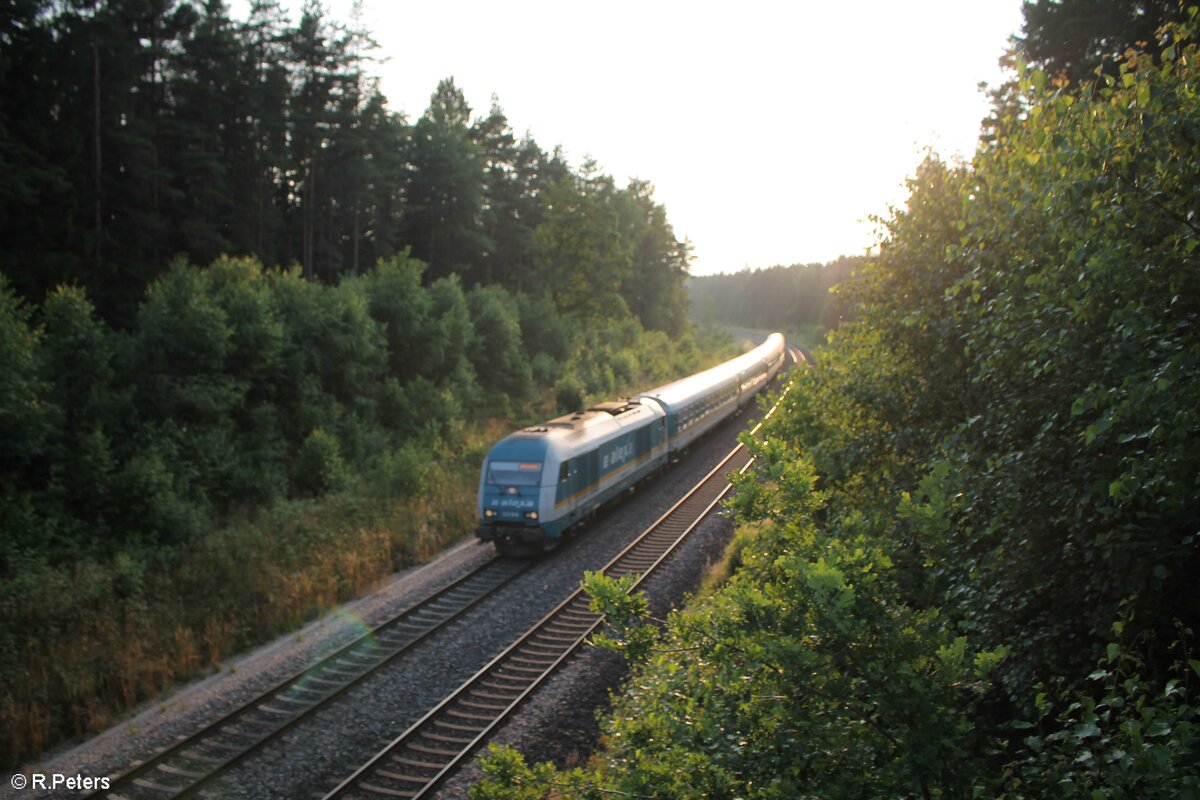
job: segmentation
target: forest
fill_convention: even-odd
[[[1101,58],[1079,79],[1067,63],[1015,50],[1012,80],[993,92],[993,108],[970,164],[925,159],[910,180],[908,202],[889,218],[879,253],[845,289],[852,314],[794,383],[758,437],[742,436],[757,458],[754,471],[735,480],[737,533],[707,589],[667,619],[652,618],[646,598],[626,593],[630,584],[592,575],[583,582],[610,623],[601,644],[626,654],[634,672],[601,722],[602,744],[584,766],[531,765],[514,749],[492,748],[475,800],[626,797],[713,798],[1193,798],[1200,797],[1200,659],[1196,656],[1200,562],[1200,333],[1200,103],[1199,9],[1145,41],[1107,52],[1125,30],[1111,31]],[[1106,6],[1047,2],[1025,6],[1037,10]]]
[[[695,370],[727,354],[728,343],[693,333],[683,286],[690,255],[645,181],[620,186],[589,161],[576,166],[511,131],[498,102],[477,117],[451,78],[434,88],[428,109],[413,122],[391,110],[370,73],[371,37],[307,3],[294,23],[279,2],[253,2],[246,20],[233,20],[222,1],[143,0],[68,3],[31,0],[5,4],[0,24],[0,431],[0,762],[10,766],[66,739],[101,729],[138,704],[331,606],[470,532],[479,464],[487,447],[514,427]]]
[[[0,19],[0,175],[0,269],[21,296],[36,303],[63,283],[85,289],[103,319],[125,328],[132,322],[146,287],[178,257],[205,266],[221,255],[253,256],[266,266],[299,266],[304,276],[328,282],[367,271],[377,262],[406,252],[427,264],[426,283],[457,274],[464,287],[495,284],[516,291],[555,285],[560,308],[616,317],[626,308],[651,328],[677,333],[686,320],[678,300],[689,250],[672,236],[646,182],[620,188],[588,162],[573,170],[556,149],[547,153],[530,136],[516,137],[497,99],[487,113],[476,117],[451,77],[438,84],[424,113],[414,121],[392,111],[369,69],[374,45],[368,32],[330,18],[318,1],[308,0],[294,24],[278,0],[254,0],[246,20],[233,20],[221,1],[121,0],[73,3],[25,0],[7,5]],[[568,241],[560,230],[572,220],[592,227],[586,242]],[[604,225],[631,234],[601,245]],[[591,243],[599,249],[585,253],[570,250]]]
[[[687,286],[693,318],[702,322],[713,322],[741,327],[787,331],[794,342],[819,339],[825,330],[833,328],[849,318],[849,310],[842,285],[853,279],[870,259],[864,256],[840,258],[826,264],[819,263],[776,266],[733,273],[688,277]]]

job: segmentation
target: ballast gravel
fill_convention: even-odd
[[[734,447],[737,435],[759,412],[752,407],[705,436],[680,462],[612,504],[555,551],[451,625],[347,693],[343,699],[305,721],[230,772],[206,797],[257,800],[314,799],[323,797],[575,590],[584,571],[599,569],[672,506]],[[495,556],[492,547],[468,538],[425,566],[398,573],[375,593],[342,607],[290,635],[229,662],[220,672],[186,687],[83,744],[22,767],[17,774],[115,776],[235,708]],[[493,738],[525,752],[530,761],[551,760],[566,766],[588,757],[597,735],[596,710],[606,705],[609,691],[620,683],[626,669],[621,657],[588,647],[568,661]],[[732,527],[720,515],[711,515],[644,585],[658,614],[664,614],[697,586],[706,565],[718,559]],[[438,798],[464,798],[480,774],[474,762],[449,779],[438,791]],[[80,791],[12,791],[8,779],[0,783],[0,798],[81,798]]]
[[[613,652],[590,646],[576,654],[541,686],[534,696],[495,733],[490,741],[512,747],[521,752],[529,765],[549,761],[561,768],[583,766],[595,750],[600,732],[599,715],[611,708],[611,693],[619,690],[630,671],[624,659]],[[712,513],[641,587],[650,600],[651,614],[663,619],[697,589],[708,568],[720,560],[733,532],[732,522],[725,516]],[[448,800],[467,797],[471,786],[482,778],[478,753],[472,761],[444,783],[433,796],[434,800]]]

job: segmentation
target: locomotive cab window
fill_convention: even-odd
[[[564,482],[568,480],[568,462],[564,460],[560,465],[559,472],[559,482]]]
[[[499,486],[536,486],[540,485],[542,466],[541,462],[524,462],[494,461],[489,463],[487,475],[487,483]]]

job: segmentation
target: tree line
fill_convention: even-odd
[[[472,797],[529,800],[546,797],[827,797],[1179,798],[1200,796],[1200,659],[1196,658],[1200,435],[1200,230],[1194,214],[1200,202],[1199,10],[1189,9],[1185,26],[1164,28],[1145,49],[1132,49],[1077,83],[1020,60],[1011,83],[999,91],[979,149],[969,165],[926,159],[909,183],[910,200],[889,219],[879,255],[849,287],[855,315],[801,374],[759,436],[743,438],[756,457],[754,473],[737,479],[738,532],[729,550],[728,581],[659,626],[623,584],[592,575],[585,583],[613,624],[606,644],[628,653],[637,672],[603,724],[605,746],[586,769],[529,766],[512,750],[495,750]]]
[[[547,153],[530,136],[515,136],[498,102],[477,118],[452,78],[439,83],[425,112],[414,122],[389,109],[377,79],[368,74],[374,44],[366,31],[331,19],[316,0],[307,0],[294,24],[277,0],[254,0],[245,20],[234,20],[221,0],[96,0],[64,3],[30,0],[10,5],[0,23],[0,239],[0,268],[20,295],[37,303],[62,283],[85,288],[103,318],[121,327],[131,323],[146,287],[178,256],[205,265],[221,255],[252,255],[268,266],[299,265],[306,277],[332,283],[406,251],[428,265],[425,282],[457,274],[464,287],[494,283],[515,291],[561,286],[560,305],[611,315],[631,311],[649,328],[680,332],[687,319],[680,307],[689,248],[675,238],[647,183],[636,181],[623,189],[588,163],[573,171],[557,149]],[[587,241],[575,244],[542,224],[589,227]],[[604,301],[597,312],[580,300],[593,291]]]
[[[693,316],[699,319],[752,328],[788,329],[802,324],[833,328],[848,315],[847,303],[832,289],[851,278],[867,261],[867,257],[842,257],[826,264],[815,263],[784,266],[780,265],[728,274],[689,277],[687,285]]]
[[[298,271],[267,273],[254,260],[225,258],[202,270],[181,262],[152,284],[128,331],[116,332],[101,320],[83,290],[66,286],[52,292],[36,316],[6,286],[0,294],[0,314],[5,330],[5,534],[0,541],[0,574],[10,575],[29,559],[59,564],[184,543],[203,534],[232,509],[290,497],[316,496],[340,488],[352,469],[404,486],[394,452],[444,435],[448,425],[481,405],[485,396],[523,399],[533,390],[532,363],[550,380],[567,355],[564,325],[551,304],[491,286],[464,292],[456,276],[441,278],[424,288],[421,262],[400,257],[332,288],[305,279]],[[413,341],[421,341],[422,359],[410,358]]]

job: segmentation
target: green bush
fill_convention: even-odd
[[[531,360],[531,372],[534,383],[540,386],[553,386],[559,373],[559,363],[551,356],[544,352],[537,352]]]
[[[558,362],[569,357],[573,338],[573,326],[570,318],[561,316],[549,296],[519,293],[515,296],[520,320],[522,342],[527,355],[532,359],[543,353]]]
[[[462,400],[465,407],[473,407],[478,400],[478,385],[470,351],[474,344],[475,329],[472,314],[457,275],[438,279],[429,288],[434,322],[428,336],[422,340],[421,374],[440,387],[451,387]]]
[[[574,411],[579,411],[584,408],[585,392],[585,387],[581,381],[573,375],[569,374],[559,379],[555,384],[555,396],[557,408],[560,413],[568,413]]]
[[[517,307],[512,296],[500,286],[476,287],[467,296],[475,331],[468,353],[482,387],[491,392],[502,393],[514,399],[521,399],[527,394],[532,378],[529,362],[521,342],[521,328]]]
[[[214,520],[214,512],[204,495],[180,476],[179,458],[170,436],[159,439],[150,438],[114,475],[111,484],[114,507],[121,509],[120,525],[112,525],[113,539],[107,544],[110,548],[174,546],[196,539],[209,530]]]
[[[1013,758],[1004,769],[1003,795],[1014,800],[1045,798],[1088,800],[1099,797],[1124,797],[1151,800],[1200,799],[1200,718],[1190,686],[1200,672],[1200,660],[1178,665],[1177,675],[1162,683],[1145,678],[1146,666],[1129,649],[1111,642],[1099,667],[1089,675],[1085,688],[1072,690],[1060,687],[1036,693],[1033,703],[1036,721],[1018,720],[1011,724],[1021,743],[1010,747]]]
[[[368,300],[371,316],[382,326],[387,344],[390,376],[402,383],[423,373],[428,367],[424,358],[416,357],[418,349],[433,344],[435,363],[446,359],[431,333],[437,322],[433,317],[434,305],[431,293],[421,285],[425,264],[402,255],[387,261],[382,261],[370,272],[360,280]]]
[[[316,428],[307,437],[297,459],[291,480],[300,493],[310,496],[316,496],[342,489],[347,485],[349,477],[348,471],[341,455],[341,449],[337,438],[320,428]]]
[[[2,472],[5,483],[14,487],[22,482],[20,471],[28,466],[41,452],[51,424],[50,410],[44,401],[46,389],[37,370],[35,353],[42,336],[41,330],[32,327],[32,311],[17,298],[4,277],[0,275],[0,448],[4,455]]]
[[[404,499],[418,492],[430,468],[430,456],[426,445],[407,445],[398,449],[387,452],[380,456],[371,477],[373,491],[382,496],[395,499]]]

